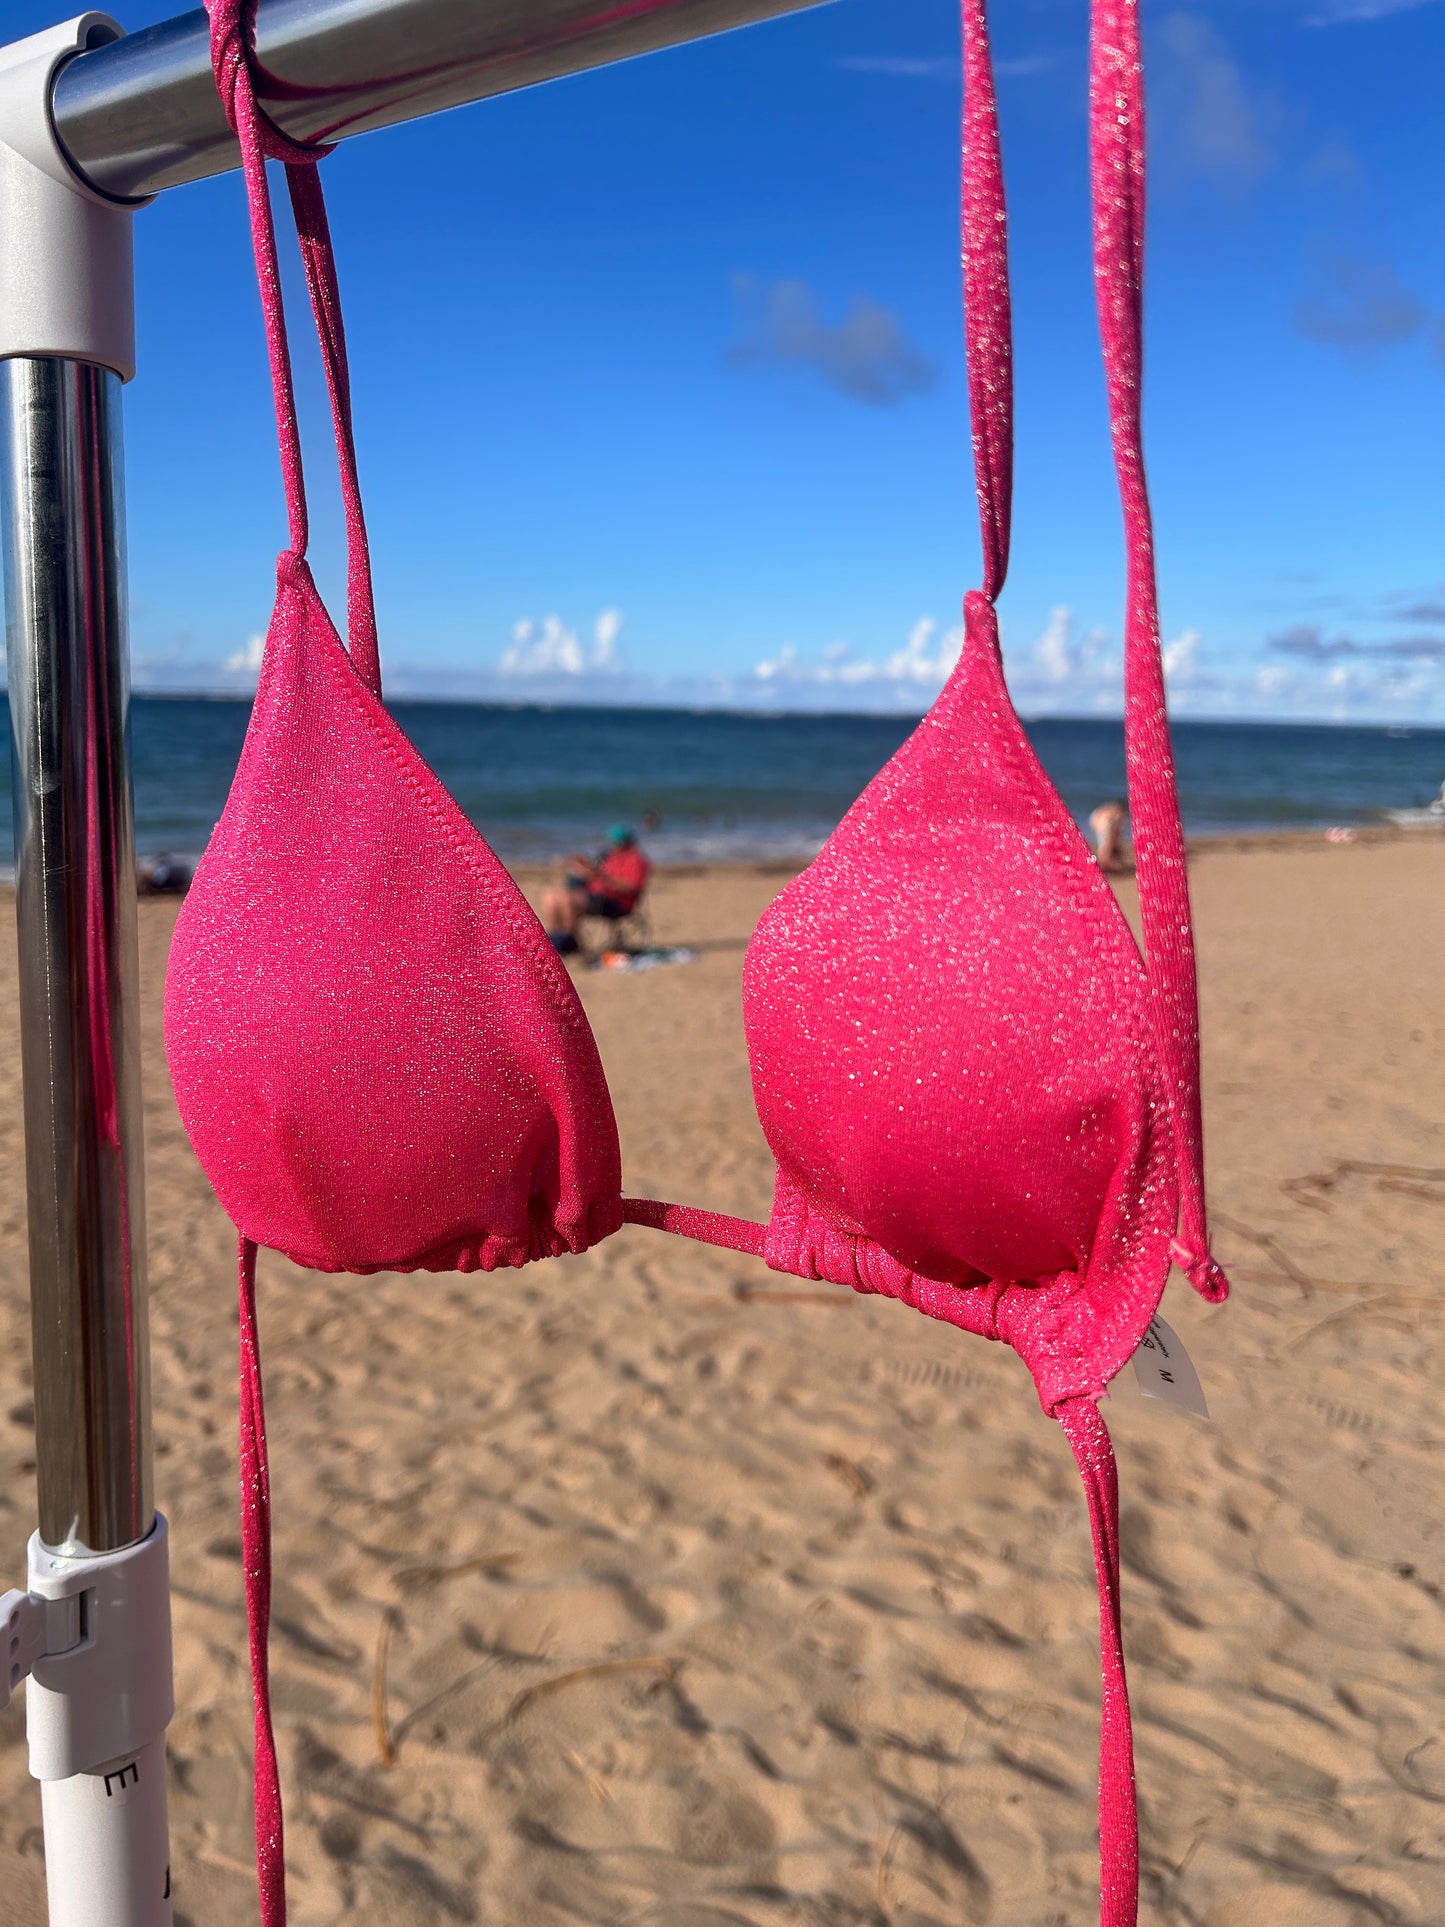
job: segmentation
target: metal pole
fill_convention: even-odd
[[[532,0],[260,0],[256,25],[260,104],[294,138],[333,140],[823,3],[816,0]],[[57,76],[53,105],[55,130],[73,165],[92,186],[116,198],[137,198],[240,165],[211,77],[207,16],[196,10],[72,59]]]
[[[26,1694],[32,1769],[41,1780],[51,1927],[165,1927],[172,1919],[163,1737],[171,1705],[166,1539],[153,1508],[139,1061],[135,876],[127,747],[128,689],[119,374],[93,363],[48,356],[0,360],[0,524],[9,683],[39,1511],[28,1567],[31,1597],[71,1600],[77,1612],[54,1656],[37,1660]]]
[[[173,1708],[166,1528],[153,1509],[140,1093],[135,878],[127,746],[128,677],[120,411],[121,380],[134,371],[130,213],[77,182],[56,145],[48,109],[54,73],[65,60],[120,33],[106,15],[90,14],[0,50],[0,537],[9,686],[39,1508],[24,1594],[11,1594],[12,1622],[29,1661],[26,1711],[32,1773],[41,1781],[50,1927],[167,1927],[171,1919],[163,1736]]]
[[[14,358],[0,362],[0,490],[12,755],[40,1533],[46,1547],[70,1553],[115,1551],[145,1537],[153,1518],[139,1078],[136,919],[130,790],[126,751],[128,689],[118,375],[91,362]]]
[[[139,1070],[136,918],[127,732],[128,679],[118,374],[91,362],[15,357],[0,361],[0,518],[12,739],[17,911],[40,1527],[30,1547],[30,1594],[78,1602],[69,1640],[35,1667],[27,1689],[32,1768],[41,1779],[51,1927],[163,1927],[171,1918],[164,1742],[171,1692],[165,1537],[153,1510]]]

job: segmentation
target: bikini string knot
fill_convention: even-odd
[[[296,582],[309,544],[309,521],[276,236],[265,166],[268,157],[283,164],[331,406],[347,535],[347,640],[353,667],[374,696],[381,693],[379,654],[368,542],[360,491],[352,415],[349,368],[334,254],[317,163],[333,150],[329,144],[293,142],[266,117],[258,101],[259,81],[281,90],[257,63],[254,48],[256,0],[207,0],[213,73],[227,119],[240,145],[271,372],[290,539],[288,555],[282,556],[281,579]]]
[[[256,0],[204,0],[210,20],[211,59],[217,86],[230,128],[242,138],[240,99],[245,99],[253,117],[259,146],[266,157],[290,165],[312,165],[334,150],[324,143],[307,144],[291,140],[259,109],[258,98],[263,90],[256,84],[266,76],[258,67],[255,52]],[[250,83],[246,89],[240,87],[243,73]]]

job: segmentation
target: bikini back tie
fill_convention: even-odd
[[[1228,1289],[1208,1250],[1202,1178],[1196,992],[1183,840],[1168,735],[1139,413],[1144,141],[1136,0],[1092,0],[1091,135],[1095,276],[1128,559],[1124,718],[1145,950],[1031,749],[1005,687],[995,606],[1008,570],[1013,450],[1012,347],[1004,194],[984,0],[963,0],[965,320],[984,581],[967,596],[960,661],[928,715],[759,923],[744,966],[744,1018],[758,1112],[778,1170],[767,1224],[622,1194],[616,1124],[597,1049],[571,980],[514,882],[384,709],[337,281],[314,151],[291,144],[260,113],[242,0],[208,0],[217,82],[241,146],[271,366],[290,531],[247,738],[227,805],[177,922],[165,995],[167,1055],[186,1131],[240,1234],[241,1406],[245,1568],[256,1708],[257,1842],[264,1927],[285,1923],[283,1824],[269,1701],[270,1502],[255,1295],[259,1244],[323,1271],[489,1270],[584,1251],[629,1221],[759,1256],[774,1269],[899,1299],[932,1317],[1013,1346],[1067,1438],[1086,1488],[1099,1593],[1103,1682],[1100,1789],[1101,1924],[1134,1927],[1139,1845],[1120,1617],[1117,1472],[1097,1400],[1143,1339],[1175,1261],[1211,1300]],[[283,162],[328,386],[346,511],[349,650],[331,624],[306,564],[306,504],[265,157]]]

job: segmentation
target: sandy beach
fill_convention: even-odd
[[[1085,1927],[1096,1919],[1097,1617],[1086,1511],[1067,1447],[1014,1356],[892,1305],[770,1274],[756,1262],[628,1228],[586,1257],[491,1277],[321,1278],[263,1258],[261,1292],[277,1525],[275,1696],[286,1793],[292,1921],[534,1927]],[[1106,1408],[1121,1465],[1127,1643],[1137,1722],[1145,1921],[1160,1927],[1426,1927],[1445,1918],[1445,1430],[1440,1419],[1445,1291],[1445,836],[1313,838],[1204,845],[1194,854],[1212,1204],[1235,1299],[1210,1309],[1176,1277],[1163,1305],[1202,1375],[1210,1423],[1141,1399],[1126,1372]],[[180,1131],[160,1048],[161,985],[174,905],[140,904],[158,1501],[172,1523],[178,1710],[169,1741],[177,1921],[219,1927],[256,1919],[249,1808],[250,1713],[238,1544],[233,1236]],[[660,874],[651,913],[657,941],[696,945],[699,962],[643,975],[578,975],[616,1098],[629,1188],[765,1217],[772,1166],[753,1114],[738,1003],[745,940],[786,872],[739,867]],[[0,944],[0,1513],[4,1582],[19,1579],[35,1506],[14,944]],[[0,1720],[0,1915],[18,1927],[44,1920],[38,1803],[17,1708]]]

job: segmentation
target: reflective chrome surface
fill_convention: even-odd
[[[259,0],[256,41],[258,60],[269,77],[259,89],[263,107],[286,132],[299,139],[336,139],[822,3],[818,0],[526,0]],[[211,77],[207,17],[198,10],[78,56],[57,77],[52,104],[57,131],[74,164],[95,187],[118,198],[136,198],[240,165]]]
[[[115,1550],[144,1536],[152,1524],[142,1153],[137,1022],[136,890],[127,745],[128,685],[119,377],[90,363],[18,358],[0,361],[0,563],[3,567],[10,704],[40,1531],[52,1549]]]

